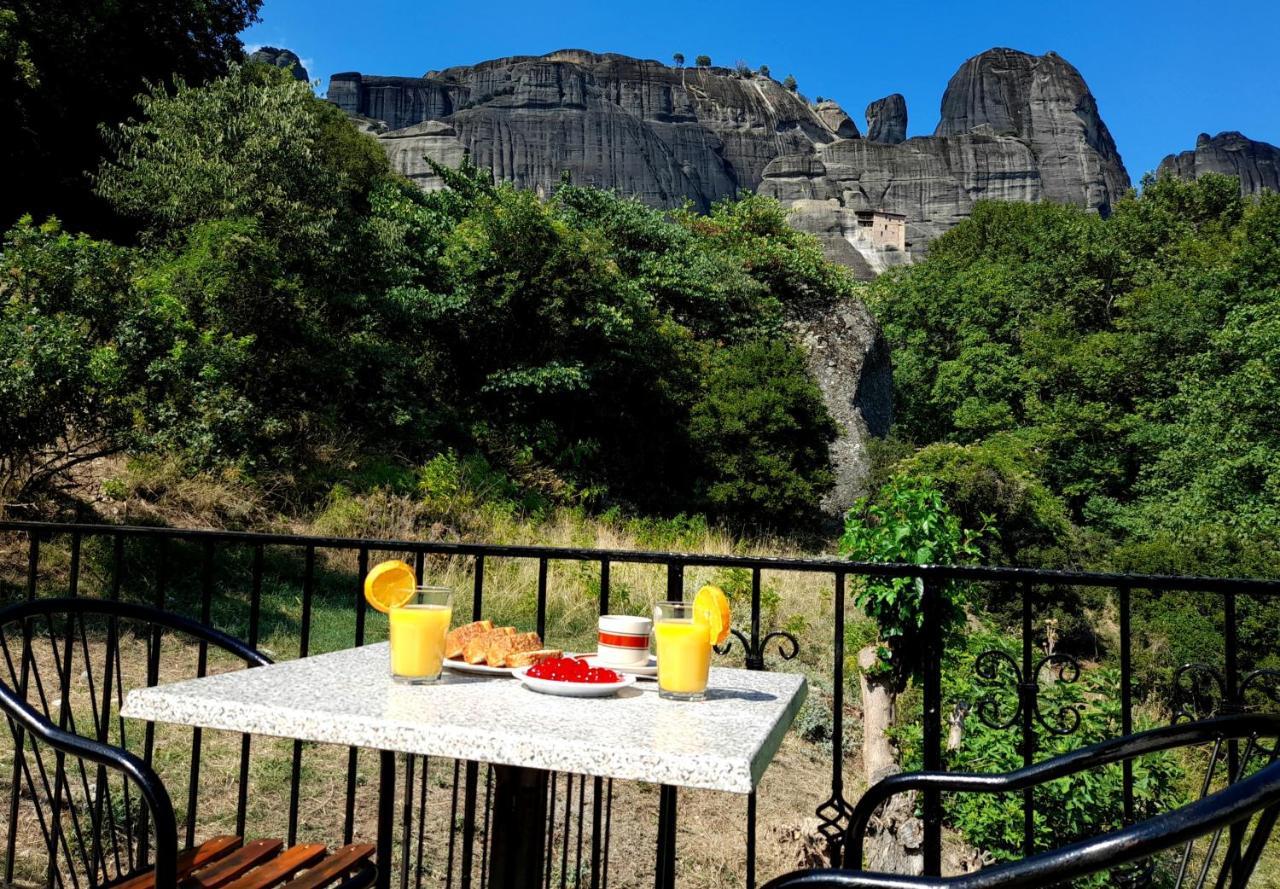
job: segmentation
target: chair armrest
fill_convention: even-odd
[[[56,751],[101,765],[122,773],[137,786],[150,811],[155,831],[154,859],[155,865],[155,889],[176,889],[177,855],[177,832],[176,819],[169,794],[157,773],[143,760],[126,750],[63,730],[32,708],[5,683],[0,682],[0,709],[6,713],[15,731],[15,740],[20,742],[20,727]],[[15,758],[22,755],[22,750],[14,750]]]
[[[1236,714],[1195,722],[1182,723],[1105,741],[1008,773],[916,772],[891,775],[867,789],[852,812],[843,857],[845,866],[855,869],[862,867],[862,845],[870,818],[886,800],[900,793],[923,790],[954,792],[998,793],[1016,792],[1089,769],[1128,760],[1142,755],[1215,740],[1261,736],[1280,737],[1280,717],[1264,714]]]

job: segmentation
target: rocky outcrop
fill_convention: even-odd
[[[1198,135],[1195,149],[1164,157],[1158,168],[1157,175],[1172,175],[1187,179],[1195,179],[1208,172],[1224,174],[1237,177],[1240,182],[1241,194],[1245,196],[1258,194],[1265,190],[1280,192],[1280,147],[1264,142],[1249,139],[1239,132],[1227,131],[1211,137],[1206,132]]]
[[[655,206],[676,206],[690,198],[699,208],[759,185],[765,167],[777,155],[811,151],[813,145],[858,135],[856,127],[838,107],[816,109],[769,77],[743,76],[724,68],[673,68],[656,61],[570,50],[539,57],[514,57],[427,73],[423,78],[372,77],[354,73],[334,75],[327,97],[349,113],[385,122],[388,141],[403,139],[395,132],[429,120],[445,121],[473,162],[522,187],[552,190],[567,170],[574,182],[619,190]]]
[[[865,113],[867,128],[867,138],[872,141],[890,144],[898,144],[906,140],[908,118],[905,97],[896,93],[874,101],[867,106]]]
[[[1024,142],[1033,153],[1044,199],[1108,212],[1112,203],[1128,189],[1130,182],[1111,135],[1101,119],[1096,102],[1078,71],[1053,51],[1038,57],[1010,49],[996,48],[967,60],[949,82],[942,101],[941,118],[934,136],[946,137],[977,133],[1013,137]]]
[[[892,372],[888,346],[873,316],[860,300],[841,300],[830,304],[811,307],[804,316],[792,322],[792,327],[807,351],[809,368],[823,394],[824,402],[840,429],[840,434],[830,447],[830,457],[836,484],[820,504],[827,514],[839,517],[850,508],[857,497],[866,494],[871,462],[867,449],[870,438],[887,436],[892,420]]]
[[[818,236],[829,256],[865,278],[924,253],[930,241],[967,216],[975,200],[1055,200],[1105,212],[1130,184],[1111,137],[1079,72],[1054,53],[1036,56],[997,48],[966,61],[948,85],[935,137],[906,138],[906,101],[896,93],[867,106],[868,140],[835,101],[812,105],[770,78],[722,68],[673,68],[656,61],[574,50],[501,59],[427,73],[419,78],[337,74],[327,96],[381,138],[397,168],[429,189],[438,185],[421,155],[452,164],[464,154],[496,177],[549,194],[567,171],[574,182],[616,189],[656,207],[678,206],[688,199],[701,209],[744,188],[759,190],[792,205],[795,225]],[[867,220],[855,217],[870,210],[905,216],[905,251],[865,237]]]
[[[307,82],[309,78],[308,73],[298,56],[291,50],[267,46],[263,46],[248,56],[249,61],[270,65],[288,70],[296,80]]]

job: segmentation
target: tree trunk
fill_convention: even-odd
[[[878,645],[869,645],[859,652],[858,659],[863,715],[863,753],[864,773],[868,787],[901,770],[897,750],[886,733],[894,725],[896,698],[900,690],[898,678],[891,674],[880,676],[867,675],[878,662]],[[923,831],[921,821],[914,816],[915,803],[914,794],[899,794],[887,801],[870,821],[864,845],[864,869],[917,876],[923,873],[922,843]]]

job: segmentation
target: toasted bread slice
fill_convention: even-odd
[[[489,646],[497,637],[515,634],[516,630],[514,627],[496,627],[492,629],[474,636],[464,647],[463,658],[468,664],[477,665],[485,663],[485,657]]]
[[[462,656],[467,643],[480,634],[493,630],[493,622],[487,619],[469,623],[451,630],[446,636],[445,649],[445,658],[456,659]]]
[[[491,666],[502,666],[508,655],[517,652],[541,649],[542,642],[536,631],[511,635],[492,637],[485,656],[486,663]]]
[[[532,666],[546,660],[563,656],[563,651],[559,649],[540,649],[531,651],[515,652],[507,655],[503,665],[507,667],[516,668]]]

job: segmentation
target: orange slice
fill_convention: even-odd
[[[364,591],[366,602],[372,607],[382,613],[388,613],[390,609],[404,604],[413,596],[416,586],[416,577],[412,567],[400,560],[390,560],[379,563],[370,570],[365,578]]]
[[[724,592],[718,586],[706,585],[699,590],[694,600],[694,620],[707,626],[710,640],[713,645],[722,645],[729,635],[731,618],[729,602]]]

